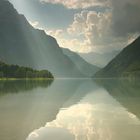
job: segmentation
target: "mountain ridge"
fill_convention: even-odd
[[[9,64],[16,64],[40,70],[42,69],[46,69],[52,72],[55,77],[85,77],[77,68],[73,62],[63,53],[56,40],[56,39],[48,35],[43,31],[38,29],[34,29],[29,23],[23,15],[19,14],[18,13],[11,3],[7,0],[1,0],[0,3],[0,56],[1,60]]]
[[[122,50],[110,63],[109,61],[109,64],[94,75],[94,77],[104,77],[108,78],[117,77],[138,77],[136,76],[140,77],[140,35],[136,40]]]
[[[75,64],[79,70],[80,72],[89,77],[90,77],[97,72],[100,68],[96,66],[89,63],[85,60],[78,54],[68,49],[64,48],[62,49],[64,53],[65,54],[71,59],[74,64],[75,62]]]
[[[89,63],[93,65],[95,65],[101,68],[105,67],[116,55],[120,53],[121,50],[118,50],[114,51],[102,53],[91,52],[87,53],[77,53]]]

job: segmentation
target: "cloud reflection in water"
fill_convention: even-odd
[[[72,106],[66,109],[60,110],[55,120],[51,122],[48,122],[45,126],[30,133],[27,139],[25,140],[57,140],[58,138],[61,140],[115,140],[131,140],[133,139],[138,140],[139,137],[140,139],[139,129],[140,131],[140,122],[138,118],[133,114],[129,112],[123,107],[113,98],[103,89],[99,89],[95,91],[90,93],[83,98],[79,103]]]

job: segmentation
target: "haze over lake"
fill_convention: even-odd
[[[140,140],[140,0],[0,0],[0,140]]]
[[[140,90],[139,81],[117,80],[99,80],[95,82],[89,79],[85,80],[80,79],[70,80],[55,80],[54,82],[48,81],[33,82],[21,81],[6,81],[0,82],[0,138],[3,140],[57,140],[58,138],[62,140],[130,140],[140,140],[140,102],[139,104],[140,94],[139,96]]]

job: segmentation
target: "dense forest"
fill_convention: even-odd
[[[0,78],[53,78],[53,75],[47,70],[40,70],[42,71],[31,69],[33,68],[24,67],[16,65],[11,65],[5,64],[5,63],[0,61]]]

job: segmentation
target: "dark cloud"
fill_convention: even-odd
[[[112,0],[112,5],[113,9],[112,14],[112,29],[114,34],[117,35],[121,36],[125,36],[132,33],[140,32],[140,1],[138,0]]]

